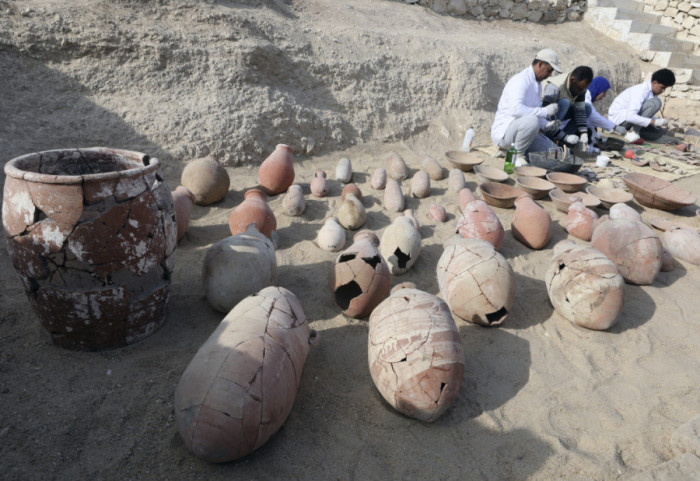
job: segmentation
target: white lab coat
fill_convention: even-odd
[[[650,123],[651,119],[638,115],[644,101],[655,97],[652,91],[651,80],[640,84],[635,85],[626,89],[615,98],[608,111],[608,117],[617,125],[627,122],[643,127],[647,127]]]
[[[586,90],[585,98],[585,102],[591,105],[592,110],[590,116],[587,120],[588,127],[594,130],[598,127],[602,128],[603,130],[610,131],[615,128],[616,124],[610,120],[606,118],[595,109],[590,91]]]
[[[546,123],[546,110],[541,107],[542,85],[536,80],[533,68],[529,67],[512,77],[507,83],[500,98],[491,131],[491,138],[495,145],[499,144],[511,122],[516,119],[528,115],[533,115],[539,118],[542,128]]]

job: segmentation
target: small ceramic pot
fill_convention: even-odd
[[[259,169],[259,180],[261,189],[267,194],[273,196],[285,192],[293,182],[295,177],[291,148],[287,145],[283,144],[278,144],[273,152],[264,160]]]
[[[320,169],[316,171],[315,175],[310,184],[310,189],[313,196],[320,197],[325,197],[328,193],[329,189],[325,171]]]
[[[531,249],[541,249],[545,247],[551,238],[551,226],[552,222],[548,213],[536,203],[531,195],[524,195],[519,197],[515,201],[515,211],[511,225],[511,231],[515,239]]]
[[[232,212],[229,218],[229,225],[232,236],[245,232],[249,224],[255,222],[258,230],[267,237],[271,238],[272,233],[276,228],[276,219],[273,212],[267,203],[265,194],[261,190],[255,189],[250,189],[245,193],[243,202],[236,207]]]

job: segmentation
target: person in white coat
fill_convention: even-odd
[[[628,129],[625,139],[630,142],[637,142],[641,137],[647,140],[655,140],[661,137],[664,132],[662,128],[669,122],[665,119],[657,119],[653,116],[661,109],[662,101],[658,96],[668,88],[675,84],[675,76],[671,70],[663,68],[652,74],[651,80],[628,88],[616,97],[609,109],[608,116],[610,120]]]
[[[557,146],[539,131],[557,129],[560,121],[554,119],[558,111],[557,102],[541,108],[542,88],[541,82],[551,76],[553,72],[561,73],[558,56],[552,49],[543,49],[537,53],[531,65],[511,78],[507,83],[500,98],[491,131],[491,138],[495,145],[502,149],[507,149],[513,144],[518,153],[515,161],[516,165],[527,165],[527,153],[534,151],[544,151]]]

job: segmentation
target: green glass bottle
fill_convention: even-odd
[[[508,174],[513,174],[514,170],[514,163],[517,153],[517,149],[516,151],[515,147],[513,143],[506,153],[506,157],[504,167],[504,171]]]

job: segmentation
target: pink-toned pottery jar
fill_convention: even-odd
[[[286,191],[293,182],[295,177],[291,148],[284,144],[278,144],[273,152],[264,160],[259,169],[259,180],[261,189],[269,195],[274,196]]]
[[[232,235],[236,235],[245,232],[249,224],[255,222],[259,232],[271,239],[271,234],[276,228],[276,219],[274,213],[267,203],[265,194],[261,191],[257,189],[250,189],[245,193],[243,202],[236,207],[232,212],[229,218],[229,227]]]

